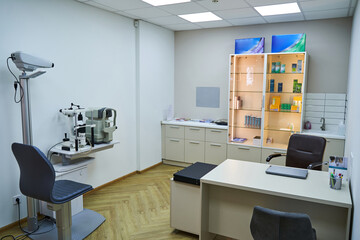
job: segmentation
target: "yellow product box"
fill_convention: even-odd
[[[280,111],[280,107],[281,97],[279,96],[273,96],[271,100],[270,109],[270,111]]]
[[[294,112],[298,112],[300,113],[302,109],[302,96],[297,96],[293,98],[293,103],[291,107],[291,111]]]

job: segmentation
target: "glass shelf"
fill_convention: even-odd
[[[256,111],[260,112],[263,110],[261,109],[246,109],[242,108],[240,109],[236,109],[230,108],[230,110],[245,111]]]
[[[302,93],[288,92],[274,92],[266,91],[266,94],[295,94],[302,95]]]
[[[292,130],[285,128],[279,128],[281,129],[277,128],[271,128],[267,127],[269,128],[264,128],[265,131],[278,131],[283,132],[296,133],[300,133],[300,130],[298,129]]]
[[[228,127],[237,128],[247,129],[254,130],[261,130],[261,128],[248,127],[244,127],[236,125],[233,125]]]
[[[231,72],[231,74],[238,74],[242,75],[253,74],[258,74],[263,75],[264,73],[260,72],[262,73],[245,73],[247,72],[244,73],[240,72],[242,73],[237,73]]]
[[[240,142],[229,140],[229,142],[233,144],[246,146],[257,147],[262,147],[259,145],[253,144],[252,140],[248,140],[250,139],[243,141],[245,142]]]
[[[267,75],[274,75],[272,74],[277,75],[302,75],[305,73],[267,73]]]
[[[297,114],[301,114],[301,112],[297,112],[285,111],[275,111],[265,110],[265,112],[274,113],[284,113],[289,114],[287,113]]]
[[[231,90],[230,93],[237,93],[241,92],[248,93],[262,93],[262,91],[240,91],[242,90],[238,91],[240,90],[234,90],[236,91]]]
[[[287,149],[288,145],[287,144],[275,143],[263,143],[263,147],[268,148],[272,148],[283,149]]]

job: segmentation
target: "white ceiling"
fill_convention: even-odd
[[[140,19],[175,31],[234,26],[296,21],[335,18],[353,16],[357,0],[218,0],[217,3],[212,0],[193,0],[188,3],[182,3],[155,7],[140,0],[76,0],[84,3],[134,19]],[[262,17],[253,7],[259,6],[294,2],[296,1],[301,9],[301,13]],[[176,15],[183,14],[198,13],[211,11],[224,20],[206,22],[194,23],[189,22]]]

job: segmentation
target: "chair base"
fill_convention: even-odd
[[[83,211],[73,216],[71,229],[72,235],[72,240],[81,240],[88,236],[100,226],[106,219],[100,214],[94,211],[88,209],[84,209]],[[57,227],[46,233],[38,235],[30,235],[29,237],[34,240],[54,240],[58,239]],[[47,230],[45,228],[44,230],[42,225],[38,231],[39,232],[43,232]]]

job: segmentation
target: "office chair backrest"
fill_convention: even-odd
[[[315,230],[312,229],[312,227],[309,216],[305,214],[299,213],[292,213],[282,212],[261,207],[256,206],[253,211],[253,215],[251,220],[250,227],[251,233],[254,239],[255,240],[316,240]]]
[[[293,134],[290,138],[287,151],[286,158],[286,166],[292,167],[303,168],[307,168],[311,164],[317,162],[322,162],[324,152],[326,144],[325,138],[321,137],[302,134]],[[315,170],[321,170],[321,167],[316,167]]]
[[[12,143],[12,150],[20,168],[20,189],[22,193],[26,196],[38,199],[49,202],[51,202],[53,188],[55,180],[55,172],[53,166],[43,153],[37,148],[33,146],[17,143]]]

